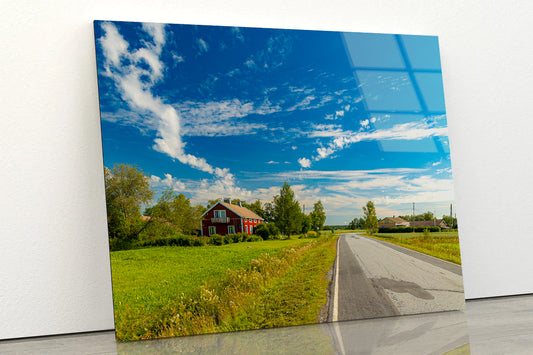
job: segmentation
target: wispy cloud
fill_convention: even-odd
[[[306,134],[309,138],[324,137],[337,137],[349,134],[351,132],[342,130],[341,125],[327,124],[312,124],[312,130]]]
[[[209,46],[206,41],[201,38],[198,38],[197,41],[196,40],[200,53],[204,53],[208,51],[209,50]]]
[[[246,134],[253,134],[259,131],[267,129],[266,124],[262,123],[249,122],[241,119],[253,114],[260,115],[266,115],[281,111],[281,107],[273,105],[267,100],[259,103],[247,102],[242,102],[238,99],[206,102],[195,102],[189,101],[174,105],[183,118],[183,134],[190,136],[228,136]]]
[[[363,141],[380,140],[418,140],[434,136],[447,136],[447,127],[434,127],[429,125],[425,122],[410,122],[396,125],[389,129],[385,129],[366,132],[345,132],[337,136],[329,143],[316,149],[316,155],[312,158],[315,162],[326,158],[338,151],[344,149],[354,143]],[[368,119],[360,122],[364,128],[368,125]]]
[[[156,189],[161,188],[169,188],[175,191],[184,191],[186,187],[185,184],[178,179],[174,177],[170,174],[164,174],[164,178],[162,179],[156,175],[152,175],[150,178],[151,184],[152,187]]]
[[[180,117],[174,108],[170,105],[165,103],[163,99],[153,94],[151,90],[154,84],[163,78],[164,67],[159,58],[166,39],[164,24],[143,24],[143,30],[152,38],[143,42],[143,46],[137,49],[129,49],[129,44],[120,34],[116,26],[111,23],[105,22],[101,25],[105,35],[100,40],[105,60],[103,74],[112,79],[123,100],[136,112],[141,113],[143,117],[151,115],[146,124],[156,130],[157,134],[152,148],[192,167],[219,176],[224,173],[224,169],[215,168],[206,162],[203,158],[185,153],[182,138]]]

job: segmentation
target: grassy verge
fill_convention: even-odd
[[[222,321],[235,315],[236,305],[252,293],[264,288],[269,282],[285,273],[306,251],[314,248],[323,241],[300,239],[231,244],[215,247],[210,246],[190,248],[184,247],[161,247],[123,251],[111,253],[116,327],[118,340],[146,339],[156,337],[175,335],[195,334],[244,328]]]
[[[388,234],[384,233],[378,233],[370,237],[382,240],[408,248],[429,255],[458,264],[461,264],[458,233],[456,232],[433,232],[428,234],[422,233],[392,233]]]
[[[317,323],[322,307],[326,304],[329,281],[325,276],[334,262],[336,251],[335,244],[336,236],[321,241],[307,250],[301,257],[287,272],[283,277],[277,279],[259,292],[254,292],[237,312],[235,317],[231,321],[229,330],[234,330],[284,326]]]

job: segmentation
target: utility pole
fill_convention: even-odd
[[[450,230],[453,229],[453,219],[452,208],[452,204],[450,204]]]
[[[412,216],[413,230],[413,234],[415,231],[415,204],[413,201],[413,216],[412,214],[413,218]]]

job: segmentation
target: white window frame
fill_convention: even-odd
[[[226,218],[226,210],[214,210],[214,218]]]
[[[216,226],[209,226],[209,235],[212,235],[216,234]]]
[[[245,225],[245,233],[248,234],[249,234],[248,231],[248,225]]]
[[[253,227],[254,226],[250,225],[249,230],[250,230],[250,234],[253,234]]]
[[[228,234],[235,234],[235,226],[233,225],[228,225]]]

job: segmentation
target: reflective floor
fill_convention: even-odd
[[[448,312],[390,318],[332,323],[324,324],[176,338],[116,344],[113,332],[106,332],[0,341],[0,354],[164,354],[187,353],[224,354],[470,354],[510,354],[528,354],[533,352],[533,295],[467,301],[466,311]]]

